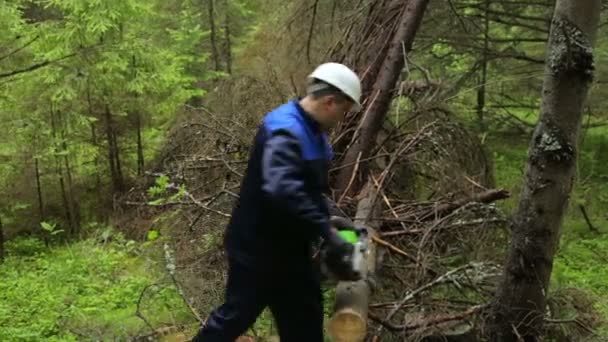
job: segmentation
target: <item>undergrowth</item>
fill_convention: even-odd
[[[604,265],[608,264],[608,229],[606,208],[608,203],[608,132],[608,128],[597,128],[585,132],[580,144],[579,158],[576,182],[572,193],[568,210],[562,226],[560,245],[554,264],[551,286],[551,292],[556,293],[569,289],[577,289],[583,291],[592,298],[595,310],[603,316],[603,320],[608,320],[608,268]],[[495,174],[498,187],[504,187],[512,192],[512,197],[500,204],[507,213],[511,213],[515,210],[520,192],[527,152],[528,137],[513,138],[495,137],[487,142],[494,154]],[[592,227],[586,221],[581,208],[585,209]],[[601,333],[608,333],[605,327]]]
[[[155,248],[126,241],[115,234],[112,242],[104,244],[93,238],[65,245],[47,247],[39,240],[29,237],[15,239],[7,244],[9,256],[0,269],[0,341],[71,341],[94,340],[126,340],[139,334],[149,333],[151,329],[136,314],[138,300],[143,289],[150,286],[141,300],[142,314],[154,328],[183,323],[192,323],[192,319],[174,287],[167,280],[161,266],[151,260],[161,260],[153,252]]]

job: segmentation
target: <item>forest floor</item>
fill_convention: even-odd
[[[144,243],[127,240],[109,227],[91,228],[91,237],[79,242],[46,246],[35,238],[17,238],[7,243],[9,257],[0,269],[0,341],[32,340],[61,341],[94,340],[126,340],[151,333],[150,324],[159,335],[165,327],[180,327],[190,335],[196,330],[198,323],[183,302],[165,269],[162,247],[163,237],[154,236]],[[603,320],[608,319],[608,270],[605,266],[608,261],[608,226],[606,209],[608,198],[608,129],[600,128],[587,132],[580,157],[577,186],[574,190],[569,211],[563,225],[561,245],[554,266],[550,295],[557,301],[563,295],[574,296],[593,305],[595,313]],[[512,191],[512,198],[500,204],[507,213],[512,212],[516,205],[526,159],[527,139],[495,136],[485,140],[493,154],[497,187],[503,187]],[[274,332],[270,315],[265,312],[255,325],[255,334],[263,336]],[[579,309],[574,302],[571,312],[560,312],[560,317],[577,314]],[[184,336],[173,334],[169,341],[184,340]],[[585,208],[591,227],[582,213],[581,206]],[[138,302],[142,318],[138,317]]]

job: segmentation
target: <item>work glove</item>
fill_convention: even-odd
[[[336,231],[332,230],[325,243],[324,254],[324,261],[327,268],[330,273],[339,280],[344,281],[355,281],[360,279],[360,276],[353,270],[352,261],[354,246],[338,235]]]

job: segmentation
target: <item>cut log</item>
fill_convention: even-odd
[[[358,204],[355,225],[367,227],[368,233],[368,249],[365,256],[367,264],[367,271],[364,279],[353,282],[341,282],[337,285],[335,298],[334,313],[328,324],[328,332],[333,341],[340,342],[355,342],[364,340],[367,332],[367,316],[370,297],[372,290],[369,281],[373,281],[376,268],[376,246],[372,238],[377,235],[374,227],[367,224],[369,218],[374,216],[374,212],[378,210],[377,191],[370,181],[366,186],[362,192],[362,198]]]

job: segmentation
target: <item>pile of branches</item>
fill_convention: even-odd
[[[509,197],[507,190],[489,188],[487,177],[480,177],[480,172],[488,167],[483,163],[478,164],[476,169],[469,169],[462,158],[446,152],[450,145],[438,146],[434,140],[449,141],[445,122],[433,122],[400,136],[385,152],[379,150],[370,158],[379,159],[383,153],[388,155],[382,165],[372,165],[365,190],[355,196],[344,195],[335,199],[343,214],[373,229],[372,241],[376,246],[376,264],[368,315],[374,328],[367,333],[386,339],[385,334],[431,339],[455,335],[461,338],[468,334],[474,334],[472,319],[478,318],[492,298],[501,268],[497,265],[505,257],[499,252],[506,236],[507,218],[494,203]],[[371,214],[360,211],[360,203],[373,196],[375,204]],[[413,184],[426,184],[415,189],[398,187],[404,175],[411,175],[404,180]],[[435,180],[430,181],[424,173],[415,171],[422,168],[434,175]],[[469,152],[478,146],[465,144],[462,149]],[[420,192],[428,192],[429,200],[421,200]],[[474,138],[457,140],[462,144]],[[468,134],[464,130],[458,137]]]
[[[492,291],[492,281],[496,273],[495,258],[474,258],[475,254],[483,253],[486,245],[499,241],[496,227],[504,226],[505,217],[492,203],[508,196],[507,191],[486,189],[479,184],[475,185],[477,192],[468,190],[471,184],[466,182],[452,192],[423,201],[403,199],[409,196],[393,189],[402,162],[416,163],[428,153],[436,153],[424,149],[440,130],[441,124],[435,122],[400,137],[389,150],[394,153],[385,159],[385,169],[374,168],[369,180],[375,189],[380,189],[378,198],[380,210],[366,221],[378,227],[374,242],[379,246],[377,282],[369,317],[378,327],[389,333],[428,334],[428,330],[447,326],[478,312],[477,308]],[[234,124],[235,115],[216,114],[203,107],[186,107],[183,120],[176,124],[164,152],[140,188],[127,194],[121,203],[123,210],[134,209],[138,220],[145,223],[146,230],[155,229],[171,239],[171,248],[175,253],[175,283],[181,287],[187,302],[201,318],[221,301],[224,282],[225,257],[223,253],[223,232],[237,196],[240,180],[245,171],[250,139],[257,126],[244,127]],[[344,196],[335,199],[344,215],[358,219],[354,204],[361,198]],[[155,186],[155,180],[162,176],[169,178],[160,201],[147,190]],[[456,163],[444,160],[443,169],[465,170]],[[447,297],[441,298],[435,295],[437,288]],[[409,181],[420,182],[423,177],[419,175]],[[460,316],[463,309],[471,315]],[[465,291],[470,300],[462,299]],[[438,176],[446,171],[437,170]],[[228,139],[237,136],[241,139]]]

